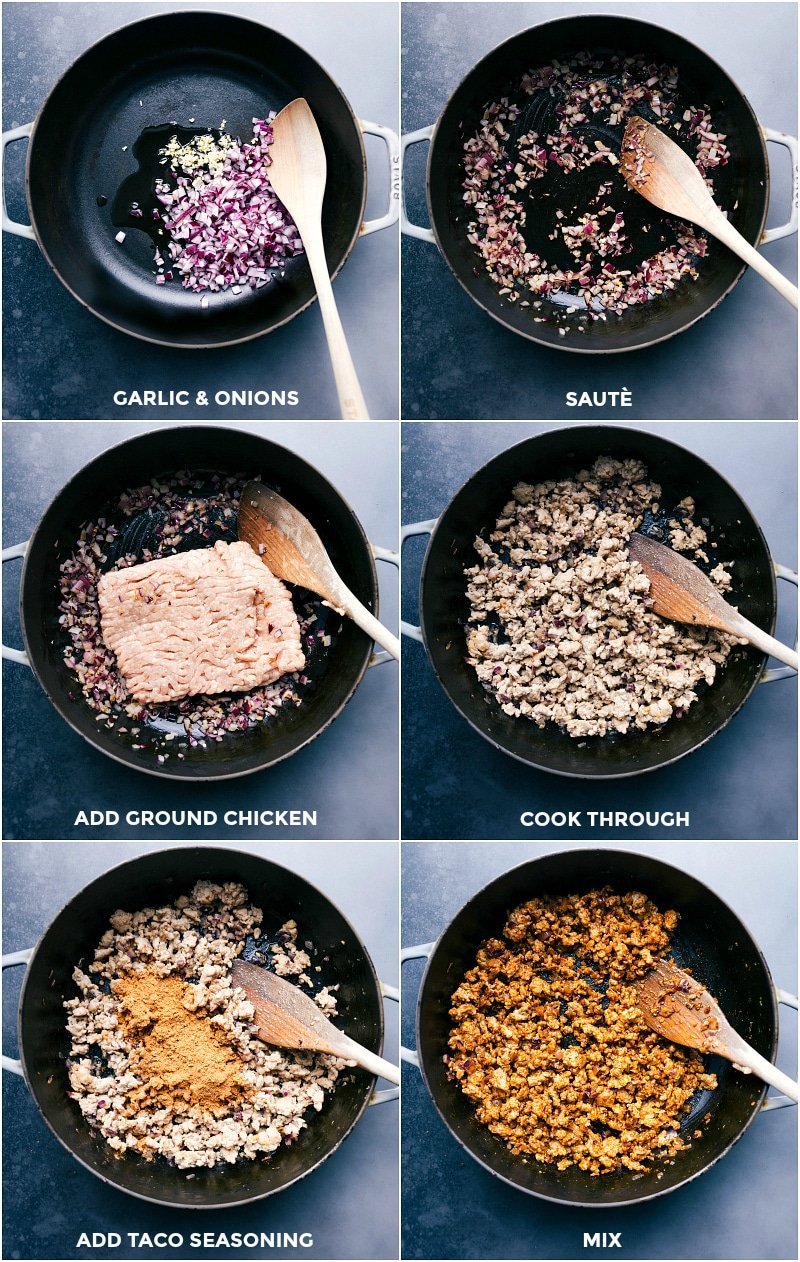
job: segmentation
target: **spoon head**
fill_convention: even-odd
[[[648,1026],[661,1036],[679,1044],[705,1052],[717,1051],[731,1030],[718,1004],[699,982],[671,961],[658,960],[651,972],[635,986],[641,1014]]]
[[[320,132],[306,98],[298,98],[291,102],[277,115],[272,124],[273,140],[269,150],[270,163],[268,173],[273,189],[298,226],[307,214],[321,212],[325,188],[327,168],[325,150]]]
[[[307,518],[275,491],[259,482],[250,482],[243,489],[238,510],[238,534],[240,539],[250,544],[275,576],[286,582],[302,586],[319,595],[334,607],[338,606],[336,591],[340,581],[319,536]]]
[[[639,116],[633,115],[628,118],[621,150],[620,169],[630,188],[663,211],[706,227],[707,212],[718,213],[705,181],[689,156],[665,133]]]
[[[258,1037],[264,1042],[280,1047],[315,1051],[336,1052],[344,1037],[324,1015],[313,999],[299,988],[266,969],[242,960],[235,960],[230,974],[234,986],[242,988],[255,1009],[254,1021],[258,1028]]]
[[[629,557],[640,565],[650,581],[651,608],[658,616],[675,621],[735,632],[736,610],[726,602],[707,576],[695,564],[672,549],[638,532],[633,532],[628,542]]]

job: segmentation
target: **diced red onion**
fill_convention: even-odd
[[[253,120],[254,134],[251,144],[232,145],[226,152],[222,176],[212,177],[208,171],[200,173],[203,183],[198,189],[194,184],[198,176],[177,175],[177,188],[171,193],[169,215],[164,221],[170,235],[169,251],[175,271],[180,274],[183,286],[196,292],[222,290],[234,285],[261,288],[271,280],[271,269],[304,250],[296,227],[270,186],[268,171],[272,129],[268,120]],[[158,197],[167,206],[164,194]]]

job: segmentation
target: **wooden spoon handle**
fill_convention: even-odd
[[[300,232],[316,289],[336,385],[342,419],[355,420],[369,419],[368,413],[334,297],[325,256],[321,232],[317,225],[308,226]]]
[[[785,645],[739,614],[729,622],[730,630],[735,634],[740,634],[748,639],[750,643],[765,653],[778,659],[798,671],[798,653],[793,649]]]
[[[718,220],[715,215],[713,222],[708,222],[705,226],[769,283],[797,310],[799,297],[798,288],[761,255],[721,214]]]
[[[388,651],[395,660],[400,660],[401,647],[399,638],[392,634],[353,594],[347,587],[342,591],[336,591],[337,603],[343,608],[348,616],[372,639],[382,647]]]
[[[749,1045],[745,1043],[742,1048],[735,1048],[735,1056],[734,1063],[744,1065],[764,1081],[777,1088],[794,1101],[798,1103],[799,1091],[797,1083]]]
[[[354,1041],[348,1038],[342,1042],[341,1051],[337,1045],[336,1054],[356,1061],[359,1066],[378,1077],[382,1077],[398,1086],[400,1082],[400,1068],[384,1058],[370,1051]]]

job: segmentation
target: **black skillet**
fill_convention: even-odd
[[[754,245],[762,239],[769,201],[769,170],[764,133],[747,99],[723,69],[699,48],[677,34],[638,19],[600,14],[560,18],[514,35],[483,58],[454,91],[432,133],[427,165],[427,205],[434,238],[455,278],[483,310],[511,330],[538,343],[576,352],[617,352],[649,346],[686,329],[714,309],[731,290],[745,270],[739,259],[716,242],[710,242],[707,258],[699,261],[699,280],[681,282],[674,291],[606,320],[567,315],[563,303],[545,303],[540,313],[548,323],[534,323],[531,312],[507,301],[486,274],[466,235],[469,218],[462,199],[464,142],[476,133],[485,106],[508,93],[526,71],[588,51],[602,58],[614,53],[641,55],[658,64],[675,64],[679,73],[680,118],[685,105],[709,108],[716,129],[726,134],[731,162],[715,174],[715,193],[738,230]],[[546,178],[528,186],[526,239],[529,247],[554,263],[570,264],[571,256],[549,239],[559,206],[568,213],[577,201],[580,213],[590,208],[582,203],[605,177],[615,184],[609,199],[624,215],[636,262],[649,255],[651,243],[675,239],[663,214],[629,191],[620,175],[609,166],[591,166],[589,173],[565,174],[551,164]],[[624,127],[600,138],[616,148]],[[526,110],[531,100],[524,94],[517,98]],[[559,327],[570,329],[563,337]]]
[[[454,706],[479,734],[500,750],[536,768],[567,776],[609,778],[635,775],[664,766],[697,749],[728,724],[757,686],[766,659],[751,647],[736,647],[715,682],[683,716],[643,731],[576,741],[551,723],[541,730],[534,723],[506,715],[466,662],[464,626],[468,615],[464,569],[475,563],[474,537],[492,529],[516,482],[568,477],[591,465],[599,455],[640,458],[662,490],[661,508],[674,509],[687,494],[696,500],[696,521],[708,521],[708,537],[718,545],[715,557],[734,561],[731,600],[749,619],[772,634],[776,615],[776,574],[763,533],[742,498],[719,473],[694,454],[657,435],[623,427],[584,425],[550,430],[527,439],[494,457],[457,492],[434,526],[421,573],[419,602],[422,636],[436,676]]]
[[[24,1077],[43,1118],[54,1135],[85,1168],[111,1186],[146,1200],[174,1207],[208,1209],[243,1205],[284,1189],[316,1168],[339,1147],[368,1106],[375,1079],[360,1069],[344,1073],[323,1106],[291,1146],[281,1146],[271,1159],[187,1172],[159,1160],[150,1163],[133,1154],[118,1160],[104,1141],[93,1134],[68,1094],[69,1086],[65,1061],[70,1048],[63,1002],[77,993],[71,974],[80,961],[85,969],[115,909],[136,910],[169,902],[190,891],[196,880],[239,881],[245,885],[251,902],[264,910],[263,933],[267,937],[289,919],[296,919],[302,937],[310,936],[325,984],[337,984],[338,1023],[359,1042],[377,1053],[382,1050],[384,1026],[381,987],[368,952],[349,922],[322,892],[288,869],[257,856],[227,849],[193,847],[150,852],[113,868],[78,892],[55,918],[32,953],[23,982],[18,1015],[18,1045]]]
[[[201,348],[235,344],[267,333],[290,320],[315,300],[314,286],[303,255],[287,262],[283,275],[261,289],[213,294],[203,309],[199,295],[184,289],[177,280],[156,286],[151,238],[136,226],[150,224],[114,214],[116,194],[124,183],[144,207],[154,178],[165,173],[151,142],[146,178],[138,177],[134,151],[145,127],[195,120],[197,128],[218,128],[224,119],[228,133],[247,141],[252,134],[252,119],[277,111],[298,95],[307,98],[320,128],[329,164],[322,225],[327,259],[332,277],[340,270],[360,233],[366,198],[366,162],[361,126],[338,86],[308,53],[278,32],[236,15],[188,10],[145,18],[107,35],[78,58],[50,92],[32,129],[27,157],[26,192],[32,229],[47,261],[70,292],[93,313],[123,332],[170,347]],[[120,224],[127,235],[121,244],[115,240]]]
[[[370,660],[372,644],[351,620],[320,610],[331,639],[330,649],[309,651],[302,705],[288,704],[266,723],[192,746],[181,736],[167,744],[161,727],[147,728],[134,736],[131,722],[122,719],[112,730],[97,722],[62,654],[68,642],[59,625],[59,565],[73,552],[82,524],[106,514],[124,491],[181,469],[201,472],[204,483],[211,472],[261,476],[308,517],[317,530],[344,581],[373,613],[377,613],[377,579],[371,547],[354,513],[333,486],[315,468],[289,450],[256,435],[227,428],[190,426],[149,431],[102,453],[73,477],[50,504],[27,546],[20,584],[20,619],[28,660],[47,696],[63,719],[95,748],[134,769],[175,779],[202,780],[230,778],[262,769],[292,755],[327,728],[341,712],[362,679]],[[171,755],[159,764],[158,750]]]
[[[648,895],[660,909],[676,909],[681,917],[670,948],[675,960],[702,978],[736,1029],[767,1058],[773,1061],[777,1050],[777,996],[765,959],[744,925],[721,899],[693,877],[660,861],[633,852],[571,849],[522,864],[488,884],[461,909],[431,949],[417,1000],[416,1031],[418,1063],[438,1114],[458,1141],[488,1172],[530,1194],[571,1205],[597,1208],[651,1199],[671,1191],[710,1169],[741,1137],[759,1111],[768,1087],[754,1076],[741,1074],[719,1057],[708,1057],[708,1069],[718,1075],[719,1089],[700,1093],[680,1126],[681,1135],[688,1138],[708,1113],[700,1138],[666,1162],[657,1162],[644,1174],[623,1169],[598,1178],[573,1167],[566,1170],[513,1156],[503,1143],[475,1119],[473,1106],[448,1076],[444,1062],[450,1029],[450,997],[464,974],[474,963],[478,947],[490,936],[500,936],[507,914],[522,902],[541,895],[577,894],[608,884],[621,893],[634,890]],[[406,959],[424,953],[421,947],[404,953]]]

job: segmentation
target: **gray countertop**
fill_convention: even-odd
[[[720,307],[691,329],[655,347],[623,355],[573,355],[531,344],[487,316],[456,283],[436,245],[407,237],[403,239],[402,415],[409,419],[575,418],[576,410],[567,406],[566,392],[631,390],[633,407],[582,408],[580,415],[590,418],[745,418],[794,419],[797,415],[797,322],[787,303],[755,274],[748,272]],[[705,51],[725,69],[749,100],[761,124],[769,128],[794,133],[797,126],[797,9],[786,3],[739,3],[725,10],[717,4],[631,3],[622,0],[599,9],[645,20],[677,32]],[[458,84],[484,55],[515,33],[557,17],[599,10],[586,4],[430,3],[403,5],[402,127],[405,134],[435,123]],[[791,201],[790,163],[784,149],[769,145],[771,189],[768,227],[788,222]],[[428,225],[424,191],[427,144],[412,146],[406,159],[406,201],[412,223]],[[765,246],[764,256],[789,278],[797,280],[797,239],[792,236]]]
[[[79,1233],[117,1231],[124,1237],[121,1247],[99,1253],[104,1257],[265,1257],[260,1248],[131,1248],[125,1232],[199,1232],[313,1232],[314,1248],[276,1248],[267,1251],[282,1258],[397,1258],[398,1103],[388,1102],[368,1109],[339,1151],[303,1181],[272,1197],[247,1206],[206,1213],[163,1208],[142,1202],[102,1183],[72,1158],[47,1129],[22,1078],[3,1073],[3,1115],[4,1259],[45,1259],[85,1257],[92,1251],[76,1247]],[[397,984],[399,872],[395,845],[344,842],[335,848],[300,842],[286,845],[234,843],[296,872],[318,887],[352,923],[385,983]],[[33,946],[70,897],[107,869],[147,850],[143,844],[6,843],[3,847],[3,950],[8,953]],[[15,1055],[15,1026],[20,977],[19,969],[7,974],[3,1000],[4,1052]],[[396,1063],[398,1036],[397,1005],[386,1004],[385,1055]]]
[[[275,333],[247,344],[202,353],[170,349],[144,343],[110,328],[78,304],[56,279],[35,242],[4,234],[4,416],[15,419],[163,417],[329,418],[340,414],[317,303]],[[210,7],[273,26],[316,57],[341,89],[359,118],[398,130],[398,13],[392,4],[363,3],[355,11],[346,3],[224,3]],[[7,6],[4,17],[4,130],[31,122],[58,78],[86,48],[113,30],[146,15],[201,7],[193,0],[140,3],[17,3]],[[398,229],[396,225],[358,241],[334,288],[337,302],[371,416],[384,420],[398,415]],[[390,180],[386,148],[379,139],[365,138],[369,171],[367,218],[381,217],[388,205]],[[208,406],[157,407],[115,406],[114,392],[146,389],[208,393]],[[299,404],[261,408],[216,405],[214,391],[298,390]],[[6,187],[11,218],[27,222],[24,194],[25,142],[8,149]]]
[[[212,837],[220,835],[220,827],[140,827],[124,824],[125,810],[210,809],[222,816],[224,810],[318,809],[318,826],[312,833],[322,838],[377,839],[397,837],[398,757],[398,668],[391,662],[369,670],[349,704],[331,727],[296,755],[260,773],[235,780],[206,784],[167,781],[138,773],[101,755],[60,719],[27,666],[3,662],[4,837],[20,839],[80,838],[105,835],[117,838]],[[240,423],[235,428],[258,432],[304,457],[328,478],[354,510],[371,542],[386,548],[397,546],[398,471],[396,427],[375,422],[343,427],[340,423]],[[50,501],[74,472],[103,450],[155,425],[141,422],[91,423],[6,422],[3,428],[3,546],[28,540]],[[4,565],[4,643],[21,647],[18,613],[19,561]],[[397,626],[398,584],[393,566],[378,564],[382,619],[391,629]],[[121,822],[114,829],[74,827],[78,809],[117,809]],[[234,829],[235,836],[297,837],[298,828],[253,826]]]
[[[621,1231],[621,1247],[610,1256],[643,1259],[784,1259],[797,1257],[797,1114],[788,1107],[756,1118],[740,1142],[703,1177],[664,1197],[630,1208],[577,1209],[536,1199],[491,1177],[457,1143],[437,1114],[417,1069],[403,1066],[403,1257],[412,1258],[574,1259],[584,1254],[583,1232]],[[649,844],[638,841],[607,846],[645,853],[692,874],[731,906],[761,947],[776,985],[794,991],[797,981],[797,857],[795,844]],[[514,866],[562,847],[533,844],[407,844],[403,844],[403,947],[410,947],[437,939],[466,901],[492,879]],[[417,960],[404,967],[402,1031],[404,1045],[413,1047],[415,1003],[423,965]],[[797,1068],[797,1014],[782,1006],[778,1065],[794,1078]]]
[[[758,687],[740,714],[706,746],[672,765],[641,776],[603,783],[567,779],[531,769],[494,749],[463,720],[438,685],[422,645],[404,639],[402,682],[403,732],[402,836],[409,838],[605,837],[615,832],[603,827],[560,828],[551,825],[533,830],[520,825],[521,810],[550,812],[581,809],[690,812],[690,828],[658,827],[645,835],[702,838],[788,839],[797,837],[797,680],[786,679]],[[797,433],[793,423],[645,423],[638,428],[655,432],[698,454],[733,484],[763,528],[773,559],[796,570],[797,522]],[[549,427],[541,422],[484,423],[403,424],[403,522],[410,523],[438,517],[464,482],[495,454]],[[414,538],[404,545],[403,606],[407,621],[418,623],[418,580],[426,539]],[[779,584],[777,637],[790,644],[797,630],[796,593],[787,583]]]

